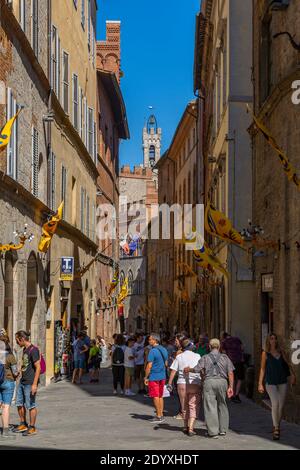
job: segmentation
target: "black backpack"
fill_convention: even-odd
[[[5,368],[4,364],[0,363],[0,385],[2,385],[5,380]]]
[[[116,347],[113,353],[112,360],[113,365],[120,365],[124,364],[124,352],[122,348],[123,347],[117,346]]]

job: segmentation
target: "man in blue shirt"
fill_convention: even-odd
[[[152,423],[161,423],[164,421],[163,414],[164,405],[163,400],[164,387],[166,382],[166,369],[168,362],[168,353],[166,349],[160,345],[160,337],[156,334],[151,334],[149,340],[149,344],[152,348],[148,354],[147,363],[145,374],[145,385],[148,386],[149,395],[153,400],[156,412],[156,417],[151,420]]]

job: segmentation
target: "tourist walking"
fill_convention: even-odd
[[[138,386],[138,393],[141,394],[147,393],[146,392],[144,385],[144,345],[145,339],[143,333],[138,333],[136,336],[136,341],[133,348],[134,355],[135,369],[135,381],[137,382]]]
[[[37,410],[36,399],[40,375],[41,373],[41,357],[39,349],[30,342],[30,334],[22,330],[21,330],[16,333],[15,338],[19,347],[23,348],[21,374],[20,382],[17,389],[16,404],[20,420],[20,425],[15,428],[14,432],[23,434],[23,436],[31,436],[37,434],[36,426]],[[29,426],[27,422],[26,411],[29,411]]]
[[[183,352],[182,347],[182,341],[186,339],[189,339],[185,336],[180,335],[182,334],[177,334],[174,339],[174,349],[172,357],[174,361],[174,359]],[[180,400],[177,388],[177,374],[174,379],[174,394],[177,400],[178,404],[178,411],[174,416],[175,419],[179,420],[183,420],[183,414],[182,412]]]
[[[208,337],[205,333],[201,333],[199,337],[198,343],[196,343],[194,350],[195,353],[200,355],[201,357],[207,354],[209,354],[210,351],[209,346],[209,341]]]
[[[234,379],[235,377],[232,401],[235,403],[241,403],[240,395],[239,397],[242,384],[245,378],[245,366],[243,349],[243,345],[241,340],[237,337],[232,336],[226,332],[223,332],[221,336],[221,351],[226,354],[234,365]]]
[[[125,395],[129,396],[133,396],[137,395],[132,391],[132,382],[134,375],[134,358],[133,347],[135,343],[135,339],[133,338],[129,338],[126,343],[126,346],[124,354],[125,377]]]
[[[97,344],[96,340],[92,340],[91,342],[91,346],[89,350],[89,360],[88,360],[90,376],[90,383],[99,383],[100,369],[102,358],[102,351],[100,347]]]
[[[72,379],[72,384],[77,384],[77,374],[79,378],[79,384],[82,384],[82,378],[86,365],[86,353],[90,350],[84,342],[85,333],[81,332],[73,343],[72,345],[73,349],[74,367]]]
[[[280,346],[277,335],[273,333],[266,337],[265,347],[262,353],[258,389],[259,393],[264,393],[264,380],[266,389],[271,401],[272,410],[273,432],[273,440],[280,440],[280,426],[283,410],[287,395],[288,387],[288,380],[290,377],[290,384],[293,385],[296,383],[296,377],[292,367],[287,358],[286,354]]]
[[[164,404],[163,396],[164,392],[164,388],[166,381],[166,372],[168,357],[168,351],[160,345],[160,335],[152,333],[149,339],[149,343],[152,348],[148,355],[148,361],[145,372],[145,377],[144,382],[147,387],[148,385],[149,397],[154,399],[153,400],[156,413],[156,417],[150,420],[153,423],[162,423],[164,420],[163,416]]]
[[[0,333],[0,404],[2,412],[2,438],[15,438],[15,435],[9,430],[9,424],[10,410],[15,389],[15,381],[18,375],[17,361],[13,354],[9,343],[9,339],[4,329]]]
[[[229,416],[226,397],[231,398],[233,394],[234,371],[234,367],[227,355],[220,353],[220,341],[217,339],[212,339],[209,344],[210,348],[210,353],[202,357],[196,367],[192,368],[187,367],[184,373],[191,373],[200,372],[203,383],[203,400],[205,420],[207,425],[208,437],[217,439],[219,435],[225,436],[229,427]]]
[[[123,335],[119,334],[115,337],[115,343],[112,347],[112,363],[113,385],[114,389],[112,394],[117,395],[118,391],[118,384],[120,384],[121,389],[120,394],[122,395],[124,394],[125,372],[124,361],[125,357],[124,354],[125,350],[124,339]]]
[[[191,436],[191,437],[195,435],[194,426],[195,421],[198,417],[199,413],[201,397],[201,382],[200,373],[191,373],[187,375],[184,372],[185,368],[192,368],[196,367],[202,357],[190,350],[191,344],[190,339],[184,339],[181,343],[182,353],[178,355],[170,367],[171,373],[168,381],[168,385],[170,388],[176,375],[178,372],[177,389],[180,400],[183,419],[184,419],[184,432]]]

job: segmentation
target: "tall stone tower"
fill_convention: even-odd
[[[144,163],[144,168],[153,168],[159,159],[161,155],[161,146],[162,132],[161,128],[158,128],[157,123],[156,117],[152,114],[147,121],[147,126],[143,130],[143,141]]]

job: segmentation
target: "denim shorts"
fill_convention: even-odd
[[[28,410],[30,410],[36,408],[36,394],[32,396],[31,389],[32,385],[19,383],[19,385],[17,389],[16,402],[16,406],[19,407],[23,407],[23,406]]]
[[[0,386],[0,403],[2,403],[5,405],[11,405],[14,393],[15,387],[15,382],[12,380],[5,380]]]
[[[77,369],[85,369],[85,359],[84,357],[79,359],[74,360],[74,368]]]

